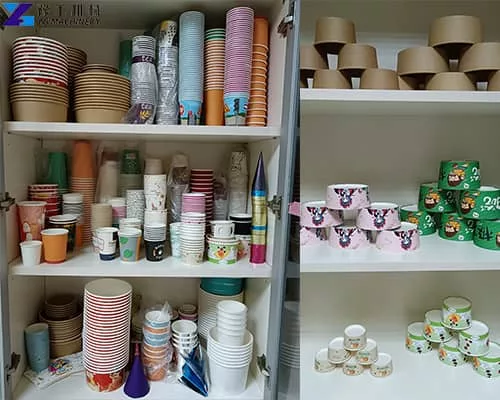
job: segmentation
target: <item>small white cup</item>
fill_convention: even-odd
[[[212,229],[212,233],[214,237],[215,238],[219,238],[224,239],[233,238],[234,236],[235,226],[234,222],[230,221],[210,221],[210,222]]]
[[[389,354],[385,353],[380,353],[377,360],[371,365],[370,370],[371,374],[375,377],[386,377],[390,375],[393,371],[393,367],[392,358]]]
[[[42,242],[37,240],[31,241],[25,241],[20,243],[22,259],[22,262],[25,267],[30,267],[35,266],[40,264],[41,258]]]
[[[359,364],[355,358],[351,358],[345,362],[343,366],[343,370],[344,374],[350,376],[355,376],[360,375],[364,372],[364,367],[360,364]]]
[[[365,327],[359,324],[355,324],[349,326],[345,328],[344,335],[344,345],[345,349],[352,351],[358,351],[366,346],[367,341],[366,332],[367,332]]]
[[[374,363],[378,358],[378,349],[376,341],[372,339],[368,338],[367,342],[365,347],[357,352],[356,357],[357,361],[362,365],[370,365]]]
[[[343,363],[349,356],[348,351],[344,347],[344,339],[341,337],[336,337],[329,342],[328,349],[328,358],[330,362],[335,363]]]

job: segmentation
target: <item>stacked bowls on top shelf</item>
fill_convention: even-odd
[[[13,74],[13,83],[10,89],[10,99],[14,119],[20,121],[47,122],[65,122],[67,118],[67,111],[69,102],[68,85],[68,51],[65,45],[57,41],[46,38],[29,36],[19,38],[14,41],[12,46]]]
[[[131,92],[131,85],[129,80],[115,73],[107,72],[97,72],[91,71],[78,74],[75,78],[74,103],[77,122],[92,123],[121,123],[129,108]]]
[[[225,54],[224,83],[224,97],[225,125],[240,126],[245,125],[245,121],[247,112],[251,83],[252,59],[253,30],[254,26],[254,10],[248,7],[236,7],[229,10],[226,15],[226,31]]]

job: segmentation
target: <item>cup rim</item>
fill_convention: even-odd
[[[20,243],[19,244],[21,248],[26,248],[41,247],[42,243],[41,241],[37,240],[33,240],[29,241],[24,241]]]
[[[44,235],[49,236],[69,235],[69,231],[68,229],[60,228],[48,228],[50,229],[45,229],[40,232],[42,236]]]

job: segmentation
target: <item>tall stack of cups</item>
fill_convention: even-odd
[[[267,122],[267,91],[269,40],[269,24],[266,18],[262,17],[256,17],[254,21],[254,30],[253,43],[252,62],[251,85],[247,116],[247,126],[266,126]]]
[[[119,226],[120,221],[122,218],[126,218],[126,199],[122,197],[114,197],[116,198],[111,198],[108,202],[108,204],[110,204],[112,208],[112,226],[118,228]]]
[[[182,125],[200,125],[203,98],[204,42],[204,37],[205,17],[203,13],[195,11],[188,11],[181,14],[179,23],[179,107],[180,121]]]
[[[68,193],[63,195],[63,214],[71,214],[79,216],[83,214],[83,196],[79,193]]]
[[[166,213],[165,214],[167,191],[167,178],[165,174],[160,174],[156,175],[144,175],[144,184],[145,204],[146,206],[144,215],[148,212],[148,224],[144,224],[144,237],[146,249],[146,256],[149,261],[161,261],[165,254],[165,245],[167,232]]]
[[[121,156],[120,175],[120,179],[119,184],[120,188],[119,192],[123,198],[126,196],[126,191],[130,189],[141,189],[143,185],[143,181],[141,171],[140,162],[139,151],[135,149],[124,149]]]
[[[142,225],[144,221],[145,199],[144,190],[139,189],[137,190],[127,190],[126,195],[126,208],[127,218],[135,218],[140,220]]]
[[[156,115],[156,124],[174,125],[178,125],[178,49],[177,22],[169,20],[162,21],[158,29],[157,46],[157,66],[159,94]]]
[[[244,125],[247,111],[250,88],[250,76],[252,64],[252,51],[254,16],[254,10],[248,7],[237,7],[228,11],[226,15],[226,32],[225,55],[224,84],[224,95],[225,125],[239,126]]]
[[[172,256],[176,258],[180,258],[181,256],[181,227],[182,223],[180,222],[170,223],[170,236],[171,252]]]
[[[131,104],[137,108],[140,123],[153,123],[154,119],[154,115],[158,101],[157,97],[158,83],[155,65],[156,41],[153,37],[147,36],[135,36],[132,41],[132,62],[130,75],[131,83]]]
[[[225,29],[210,29],[205,32],[205,68],[204,75],[205,79],[204,88],[205,92],[204,103],[204,109],[205,125],[224,125],[224,74],[225,52]]]
[[[143,336],[142,354],[143,358],[143,362],[147,376],[150,381],[159,381],[165,378],[173,354],[171,346],[169,342],[171,335],[171,325],[169,313],[162,310],[151,310],[146,313],[142,332]]]
[[[229,214],[241,213],[245,213],[247,210],[249,179],[247,156],[245,151],[236,151],[231,153],[231,157],[228,180],[229,180]]]
[[[185,213],[182,213],[181,218],[180,237],[181,247],[181,254],[182,262],[189,265],[193,265],[200,264],[203,260],[205,245],[205,239],[206,217],[204,213],[198,213],[189,212]]]

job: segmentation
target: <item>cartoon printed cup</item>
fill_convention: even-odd
[[[463,160],[459,161],[451,160],[441,161],[440,170],[439,188],[447,190],[458,190],[479,189],[480,185],[480,170],[479,161],[473,160]]]
[[[45,211],[47,203],[40,201],[24,201],[17,204],[20,232],[20,241],[41,240],[41,232],[45,226]]]
[[[356,224],[359,228],[370,231],[379,231],[395,229],[401,226],[399,214],[399,209],[398,204],[382,202],[374,202],[376,203],[371,203],[369,207],[361,209],[358,215]]]
[[[329,209],[336,210],[357,210],[363,208],[369,207],[370,203],[368,185],[362,184],[335,184],[327,187],[326,205]]]
[[[332,226],[337,226],[343,224],[342,211],[328,209],[325,201],[309,201],[311,202],[306,202],[301,205],[301,226],[311,228],[324,228]]]
[[[370,240],[368,232],[361,229],[355,226],[339,226],[335,227],[331,227],[328,241],[330,246],[335,248],[342,249],[356,250],[357,249],[367,248],[370,244]]]
[[[420,245],[420,234],[419,236],[417,225],[406,222],[402,222],[400,227],[393,230],[387,230],[379,232],[376,239],[376,245],[379,249],[391,252],[404,252],[417,250]]]

